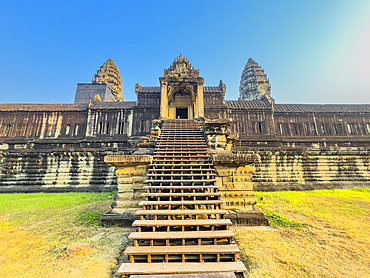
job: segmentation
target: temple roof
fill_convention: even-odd
[[[137,87],[137,91],[135,92],[148,93],[160,93],[161,91],[160,87],[158,86],[142,86],[138,85]],[[206,86],[202,88],[205,93],[213,93],[224,92],[221,90],[223,89],[218,86]]]
[[[131,108],[135,106],[137,102],[135,101],[125,101],[123,102],[92,102],[90,106],[91,109],[124,109]]]
[[[36,111],[45,112],[80,111],[88,110],[89,104],[0,104],[0,111],[23,112],[38,112]],[[96,109],[125,109],[135,106],[136,101],[126,101],[124,102],[92,102],[89,108]]]
[[[272,105],[268,102],[259,100],[228,100],[230,101],[226,101],[227,106],[232,109],[247,109],[245,110],[252,109],[271,109]]]
[[[88,106],[88,104],[0,104],[0,111],[43,111],[41,112],[48,111],[56,112],[61,111],[79,111],[86,110]]]
[[[274,104],[274,112],[290,112],[313,113],[357,113],[361,112],[370,113],[370,104],[291,104]],[[35,111],[45,112],[78,111],[88,110],[89,104],[0,104],[0,111],[22,112]],[[225,102],[229,109],[253,110],[268,109],[272,109],[272,105],[268,101],[254,100],[251,101],[247,100],[229,100]],[[128,101],[124,102],[93,102],[89,107],[93,109],[125,109],[134,107],[137,102],[135,101]],[[140,87],[145,91],[150,91],[160,92],[160,87]],[[219,87],[203,87],[209,92],[219,92]]]
[[[159,93],[161,92],[161,88],[158,86],[141,86],[137,84],[136,87],[136,93],[140,92],[145,93]]]
[[[370,112],[370,104],[308,104],[274,104],[274,112],[283,112],[322,113],[351,113],[366,112]],[[267,101],[255,100],[233,100],[229,101],[226,101],[227,106],[232,109],[258,110],[261,109],[272,109],[272,105]]]
[[[348,113],[353,112],[370,112],[370,104],[275,104],[275,112],[324,112],[322,113],[329,112],[335,112],[337,113],[344,112]]]

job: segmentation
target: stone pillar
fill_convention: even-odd
[[[198,84],[197,89],[197,108],[196,106],[197,113],[198,115],[194,118],[203,118],[204,116],[204,99],[203,88],[203,84]]]
[[[224,208],[229,210],[227,217],[232,221],[234,225],[253,226],[263,226],[268,225],[268,219],[263,213],[255,209],[254,206],[256,202],[254,197],[252,181],[252,175],[254,168],[253,164],[261,160],[258,154],[215,154],[213,157],[213,164],[218,176],[216,177],[218,186],[220,186],[220,191],[223,195],[222,199],[226,202]]]
[[[116,171],[118,187],[118,193],[116,197],[116,201],[113,207],[112,211],[102,217],[102,221],[110,221],[118,224],[129,225],[133,222],[133,213],[140,208],[138,203],[142,200],[141,195],[146,177],[148,168],[152,161],[152,156],[148,155],[109,155],[104,158],[105,162],[117,167]]]
[[[208,145],[208,152],[213,155],[213,165],[217,174],[217,184],[220,188],[220,191],[223,195],[222,199],[225,201],[225,207],[230,212],[226,217],[232,221],[234,225],[251,226],[263,226],[268,225],[268,219],[263,213],[255,209],[254,205],[256,204],[253,191],[252,176],[254,169],[254,164],[260,160],[260,156],[256,154],[235,154],[231,152],[234,143],[238,138],[238,134],[230,131],[231,119],[216,119],[210,120],[206,119],[204,125],[205,133]]]
[[[226,203],[225,208],[229,209],[232,208],[239,208],[245,210],[253,210],[256,203],[254,197],[252,181],[252,175],[254,168],[253,164],[259,161],[259,156],[255,154],[217,154],[213,156],[214,166],[218,175],[217,179],[217,183],[220,188],[220,192],[223,193],[223,199]]]
[[[160,117],[161,119],[165,119],[168,118],[168,102],[167,91],[168,85],[166,82],[162,82],[161,85],[161,98],[160,113]]]

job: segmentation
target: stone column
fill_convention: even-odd
[[[118,214],[132,213],[140,208],[138,204],[141,200],[141,195],[146,177],[148,168],[152,160],[152,156],[148,155],[109,155],[104,158],[105,162],[117,167],[116,171],[118,187],[118,192],[115,205],[111,213]]]
[[[234,225],[253,226],[263,226],[268,225],[268,220],[264,214],[253,207],[256,203],[254,196],[252,181],[252,175],[254,168],[253,164],[261,160],[258,154],[215,154],[213,157],[213,164],[218,175],[216,178],[217,180],[217,185],[220,186],[220,191],[223,195],[222,199],[226,202],[224,208],[229,210],[229,213],[226,217],[232,221]]]
[[[162,82],[161,85],[161,98],[160,113],[160,117],[161,119],[165,119],[168,118],[168,104],[167,91],[168,85],[166,82]]]
[[[204,116],[204,99],[203,88],[203,84],[198,84],[197,89],[197,110],[198,110],[197,114],[198,114],[196,118],[203,118]]]
[[[259,156],[255,154],[217,154],[213,156],[214,166],[218,175],[217,179],[217,183],[220,188],[220,192],[223,193],[223,199],[226,203],[225,208],[229,209],[232,208],[237,208],[245,210],[250,210],[254,209],[253,206],[256,202],[254,198],[252,179],[252,175],[254,168],[253,164],[259,161]]]

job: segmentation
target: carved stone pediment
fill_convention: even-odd
[[[184,57],[183,57],[181,53],[174,61],[170,67],[170,68],[164,70],[164,76],[171,77],[194,77],[199,78],[199,70],[195,70],[193,66],[190,63],[188,59]]]

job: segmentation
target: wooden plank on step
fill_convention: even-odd
[[[126,263],[121,265],[117,273],[118,275],[149,274],[170,274],[193,273],[199,273],[222,272],[246,272],[247,270],[244,265],[240,262],[221,262],[219,263],[153,263],[149,264],[145,263],[133,263],[135,264]]]
[[[181,239],[208,238],[229,238],[235,236],[234,232],[230,230],[221,230],[217,231],[189,231],[181,232],[183,231],[177,232],[133,232],[129,235],[128,239],[136,240],[139,239]]]
[[[131,246],[127,247],[123,254],[126,255],[145,255],[152,254],[150,255],[171,254],[230,254],[239,254],[240,252],[239,248],[234,244],[229,245],[192,245],[170,246]]]

